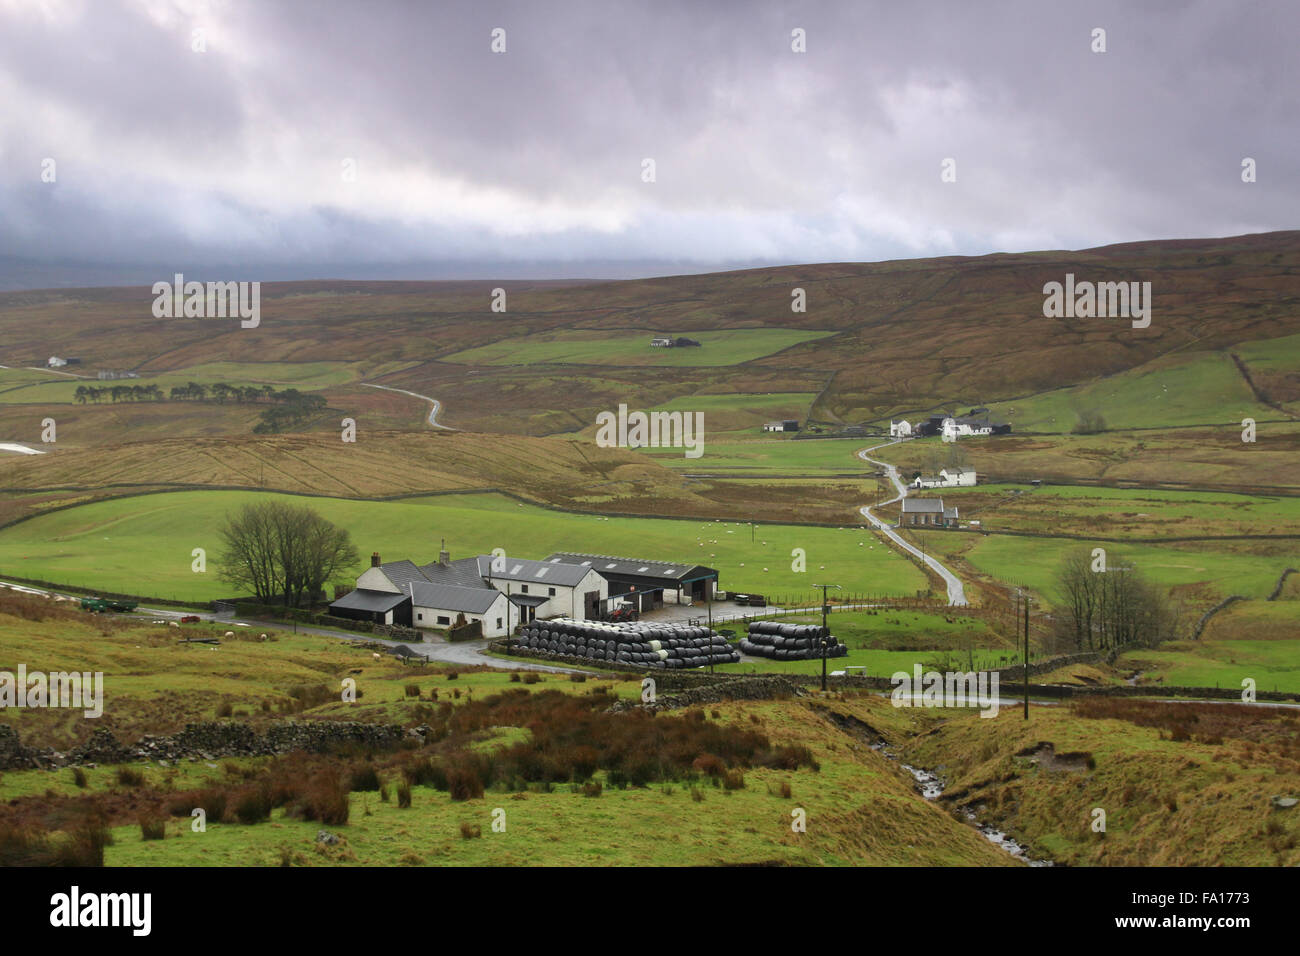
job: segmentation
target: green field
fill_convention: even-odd
[[[860,439],[813,439],[801,440],[763,436],[750,441],[709,442],[706,430],[703,454],[697,459],[685,459],[680,449],[665,448],[641,450],[662,464],[677,469],[706,472],[716,469],[736,472],[738,476],[848,474],[863,474],[875,468],[857,457],[856,452],[871,443]]]
[[[688,367],[736,365],[775,353],[795,345],[834,334],[828,331],[764,327],[759,328],[708,330],[683,334],[701,343],[700,347],[651,348],[650,340],[658,333],[654,330],[567,330],[532,334],[458,352],[447,357],[445,361],[478,365],[588,364],[592,365]]]
[[[1300,636],[1293,640],[1243,640],[1170,642],[1158,648],[1129,651],[1115,661],[1118,668],[1142,671],[1140,683],[1158,686],[1242,688],[1242,680],[1248,678],[1255,680],[1257,691],[1280,691],[1286,693],[1300,693]]]
[[[847,590],[884,594],[911,594],[927,586],[922,573],[864,529],[761,525],[752,544],[749,525],[683,520],[616,518],[555,512],[484,493],[381,502],[323,498],[289,498],[295,503],[308,503],[330,520],[348,529],[362,555],[378,550],[386,561],[407,558],[422,563],[433,560],[444,537],[454,559],[487,552],[498,546],[524,557],[541,558],[558,549],[697,562],[719,569],[721,588],[793,595],[808,592],[814,572],[830,575]],[[228,513],[264,496],[255,492],[206,491],[169,493],[101,501],[40,516],[0,530],[0,573],[67,585],[187,601],[202,601],[229,595],[230,588],[217,579],[218,531]],[[208,571],[202,575],[191,571],[192,549],[202,547],[207,551]],[[807,552],[807,573],[791,572],[791,550],[799,546]]]
[[[1014,431],[1068,432],[1073,429],[1081,411],[1096,410],[1102,414],[1109,429],[1117,429],[1239,422],[1244,418],[1268,419],[1280,417],[1276,410],[1257,402],[1231,358],[1222,352],[1185,354],[1157,359],[1131,370],[1084,384],[1005,402],[990,403],[991,414],[1012,424]]]
[[[1266,598],[1288,561],[1283,557],[1230,550],[1231,545],[1202,542],[1179,546],[1104,542],[1096,544],[1081,540],[993,535],[981,536],[964,554],[965,559],[979,570],[1007,583],[1029,587],[1052,603],[1057,596],[1059,572],[1066,557],[1073,552],[1090,553],[1093,547],[1104,546],[1113,565],[1117,555],[1153,582],[1169,587],[1197,585],[1220,597],[1238,593],[1247,597]],[[928,549],[937,551],[969,541],[967,536],[918,535]]]

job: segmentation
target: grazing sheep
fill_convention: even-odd
[[[224,637],[227,639],[233,639],[235,636],[233,631],[226,631]]]
[[[179,628],[179,624],[175,621],[170,621],[168,622],[169,626]]]
[[[376,652],[375,651],[372,655],[372,656],[374,660],[381,660],[382,658],[380,654]]]
[[[268,635],[264,632],[259,635],[259,640],[264,641],[268,640]]]

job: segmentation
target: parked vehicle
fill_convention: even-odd
[[[202,619],[197,615],[187,615],[180,618],[180,623],[198,623]]]

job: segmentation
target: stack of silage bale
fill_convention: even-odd
[[[829,629],[819,625],[803,625],[766,621],[757,621],[749,623],[747,636],[741,639],[739,646],[743,654],[781,660],[808,660],[822,658],[821,639],[826,638],[825,657],[832,658],[847,656],[848,649],[829,633]]]
[[[666,668],[686,668],[738,662],[741,655],[729,645],[723,637],[707,627],[683,624],[624,623],[620,624],[562,618],[528,623],[520,629],[519,643],[522,647],[559,655],[618,665]]]

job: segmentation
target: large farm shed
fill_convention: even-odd
[[[545,562],[554,564],[565,563],[589,567],[608,580],[609,597],[622,597],[633,602],[639,611],[648,611],[667,603],[690,604],[704,600],[717,588],[718,571],[705,566],[593,554],[560,552],[551,555]]]

